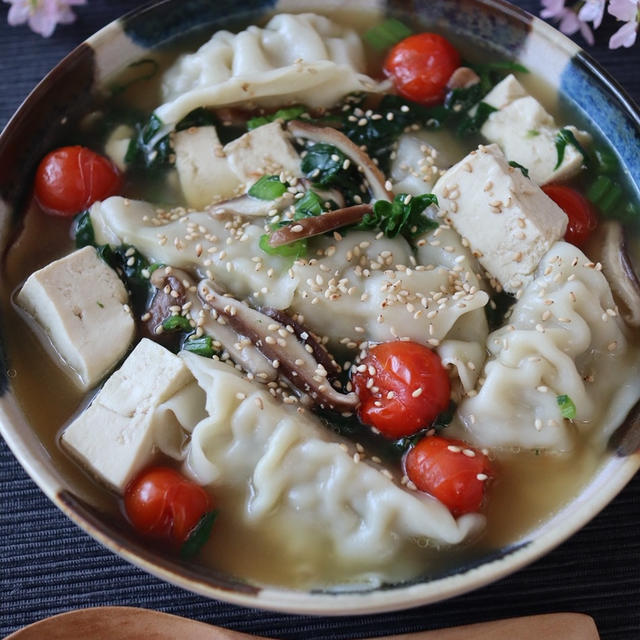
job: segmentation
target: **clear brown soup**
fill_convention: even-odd
[[[13,294],[33,271],[73,250],[70,221],[48,216],[32,204],[15,232],[17,239],[6,255],[2,288],[2,309],[12,386],[29,422],[37,433],[55,464],[79,496],[114,517],[121,519],[123,528],[129,526],[123,517],[117,497],[97,484],[63,452],[59,445],[59,434],[66,424],[88,404],[94,391],[86,395],[80,392],[59,364],[55,355],[41,343],[26,317],[17,311],[12,301]],[[445,549],[415,547],[411,552],[420,566],[429,567],[428,573],[437,574],[478,559],[492,552],[516,543],[548,519],[576,496],[593,475],[603,458],[603,453],[586,443],[569,456],[530,452],[503,452],[496,454],[497,478],[490,487],[486,508],[487,526],[479,538],[461,547]],[[240,524],[239,506],[232,504],[220,505],[221,512],[210,540],[197,558],[205,566],[230,573],[252,582],[293,587],[307,587],[304,577],[289,568],[281,550],[273,548],[269,538]],[[160,102],[157,89],[151,80],[133,86],[116,101],[148,110]],[[541,80],[531,75],[520,78],[533,94],[552,112],[557,108],[554,94]],[[349,575],[323,574],[321,570],[311,578],[317,584],[349,581]],[[128,183],[126,195],[144,197],[149,186]],[[371,19],[360,14],[357,19],[347,14],[344,20],[361,27],[370,25]],[[461,47],[469,59],[486,59],[489,54],[469,51]],[[570,114],[556,112],[559,122],[571,122]],[[114,106],[108,101],[97,104],[101,110]],[[164,55],[159,60],[162,68],[172,57]],[[476,140],[464,141],[469,149],[476,145]],[[96,146],[90,138],[82,142],[88,146]],[[78,139],[86,134],[80,129]],[[380,63],[372,60],[372,67]]]

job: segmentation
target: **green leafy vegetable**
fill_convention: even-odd
[[[366,189],[362,188],[362,177],[351,163],[347,162],[347,157],[335,146],[322,143],[316,143],[305,150],[301,165],[302,172],[313,184],[323,187],[335,187],[342,192],[347,206],[355,202],[354,197],[358,195],[360,202],[367,201],[369,197]]]
[[[186,332],[194,330],[190,323],[189,319],[184,316],[180,315],[173,315],[163,320],[162,325],[163,329],[168,332],[177,330]]]
[[[98,301],[97,302],[96,304],[101,308],[104,308],[104,304],[102,302]]]
[[[557,401],[559,408],[560,406],[562,417],[571,420],[576,417],[576,406],[568,395],[557,395]]]
[[[248,195],[263,200],[274,200],[280,197],[286,192],[288,187],[286,183],[281,182],[279,176],[275,175],[264,175],[248,190]]]
[[[509,161],[510,162],[508,164],[512,167],[519,169],[523,175],[527,178],[529,178],[529,172],[527,168],[520,164],[515,161]]]
[[[175,125],[175,131],[179,131],[186,130],[193,127],[216,126],[219,124],[218,120],[212,112],[203,107],[198,107],[190,112],[181,120]]]
[[[74,218],[73,231],[75,238],[75,244],[76,248],[81,248],[87,246],[95,246],[95,236],[89,212],[90,211],[86,210],[79,214]]]
[[[209,335],[205,335],[199,338],[186,339],[182,347],[186,350],[201,356],[210,358],[214,356],[217,352],[213,345],[213,340]]]
[[[438,202],[434,194],[425,194],[418,196],[412,196],[405,194],[397,194],[392,202],[381,200],[376,201],[371,214],[367,214],[355,228],[360,229],[374,229],[378,228],[384,232],[386,236],[392,238],[401,233],[407,237],[411,238],[424,232],[437,227],[438,223],[427,217],[423,212],[429,206]]]
[[[589,166],[590,162],[590,159],[584,149],[580,144],[571,130],[564,128],[557,133],[555,143],[557,154],[557,161],[554,170],[559,168],[564,159],[565,150],[568,143],[575,147],[578,152],[582,155],[584,163]]]
[[[218,510],[214,510],[202,516],[202,517],[180,549],[180,553],[181,557],[186,559],[191,558],[196,555],[209,538],[211,533],[212,527],[218,514]]]
[[[110,88],[111,95],[116,96],[126,91],[131,86],[139,82],[151,79],[157,73],[159,66],[157,62],[149,57],[129,64],[127,68],[135,71],[137,73],[121,84],[113,84]]]
[[[376,50],[381,52],[390,48],[394,45],[412,34],[411,29],[395,18],[390,18],[366,31],[363,36],[363,39]]]
[[[167,168],[172,164],[171,157],[173,153],[168,132],[164,131],[165,127],[163,122],[153,113],[146,123],[139,123],[135,126],[136,132],[130,141],[125,156],[125,163],[130,167],[157,170]]]
[[[461,137],[469,136],[478,133],[487,119],[496,109],[490,105],[484,102],[479,102],[473,115],[467,113],[462,119],[458,125],[456,130],[457,134]]]
[[[277,110],[275,113],[267,115],[254,117],[247,121],[247,128],[249,131],[258,127],[268,124],[277,120],[287,121],[300,118],[308,109],[302,105],[295,105],[293,106]]]

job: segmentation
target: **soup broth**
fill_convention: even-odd
[[[460,544],[449,545],[417,536],[407,536],[394,556],[380,558],[376,563],[355,559],[350,563],[332,550],[332,541],[323,528],[307,521],[300,532],[288,531],[289,520],[282,520],[277,508],[258,522],[248,522],[245,501],[255,487],[226,485],[224,478],[212,489],[219,513],[211,534],[197,556],[198,563],[254,583],[297,588],[374,585],[379,582],[400,583],[423,576],[436,577],[522,542],[579,494],[603,460],[604,450],[601,438],[576,436],[570,454],[533,447],[489,447],[489,456],[495,469],[482,510],[486,517],[486,527]],[[74,250],[73,227],[70,219],[47,215],[33,202],[25,214],[5,259],[2,301],[8,358],[13,371],[12,386],[26,416],[64,476],[88,502],[121,519],[123,528],[131,526],[122,515],[121,498],[105,488],[60,447],[61,432],[89,406],[98,389],[82,392],[67,369],[42,337],[38,337],[39,327],[15,304],[15,295],[31,273]],[[164,73],[184,50],[160,54],[145,67],[135,65],[106,85],[116,94],[97,99],[95,112],[85,119],[72,140],[102,153],[110,126],[125,121],[122,114],[146,113],[163,102],[160,84]],[[128,198],[152,201],[167,206],[189,206],[182,198],[180,183],[173,169],[151,172],[141,169],[128,169],[122,191]],[[577,121],[576,114],[557,111],[556,98],[543,81],[530,74],[520,73],[523,85],[562,123]],[[226,134],[244,133],[247,116],[226,108],[212,109],[224,134],[226,120],[232,121]],[[449,146],[457,161],[485,141],[478,132],[457,140],[452,133]],[[331,15],[333,19],[356,28],[362,33],[376,22],[368,15]],[[460,44],[463,59],[484,63],[496,60],[488,53],[469,50]],[[370,76],[380,76],[381,55],[368,48]],[[404,473],[400,455],[389,468],[399,486]],[[341,365],[355,354],[329,343]],[[569,181],[583,191],[589,190],[584,176]],[[136,75],[141,69],[154,69],[151,78]],[[627,179],[621,172],[612,179],[625,186]],[[272,111],[253,108],[249,117]],[[321,117],[323,110],[310,110],[313,116]],[[450,426],[438,433],[446,437]],[[176,460],[166,463],[179,469]]]

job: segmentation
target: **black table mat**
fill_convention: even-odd
[[[0,438],[0,637],[39,619],[74,608],[104,605],[140,606],[176,614],[246,632],[281,638],[358,638],[438,628],[514,616],[561,611],[583,612],[594,617],[603,640],[627,640],[640,638],[640,475],[596,518],[552,553],[521,571],[490,586],[446,602],[395,613],[337,618],[294,616],[252,610],[209,600],[162,582],[127,563],[95,542],[58,511],[24,472]],[[48,41],[30,32],[26,27],[11,28],[5,23],[8,5],[0,4],[0,128],[27,94],[51,67],[83,39],[103,25],[141,3],[122,0],[89,0],[88,5],[77,8],[77,23],[60,27]],[[598,44],[589,50],[639,102],[640,98],[640,41],[630,50],[608,51],[606,41],[616,25],[608,24],[599,31]],[[520,0],[517,4],[534,13],[540,10],[538,0]]]

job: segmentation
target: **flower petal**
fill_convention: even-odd
[[[617,32],[612,35],[609,41],[609,47],[613,49],[621,47],[631,47],[636,41],[638,24],[634,22],[628,22],[621,27]]]
[[[588,0],[578,13],[578,18],[584,22],[592,22],[595,29],[598,28],[602,22],[605,6],[605,0]]]
[[[627,22],[634,21],[638,10],[638,4],[637,0],[610,0],[608,8],[608,12],[619,20]]]
[[[17,2],[13,3],[9,10],[8,15],[8,25],[14,26],[25,23],[29,16],[29,8],[26,0],[24,0]]]

